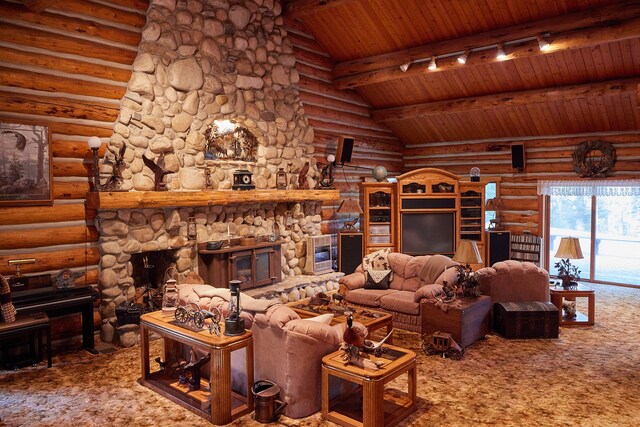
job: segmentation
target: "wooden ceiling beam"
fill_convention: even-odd
[[[325,11],[357,1],[358,0],[295,0],[288,3],[284,6],[284,17],[290,19],[299,19],[311,15],[320,11]]]
[[[333,84],[336,89],[341,90],[379,83],[418,75],[429,72],[444,72],[465,67],[470,67],[520,58],[532,57],[565,50],[572,50],[609,42],[637,38],[640,34],[640,17],[621,22],[613,22],[606,26],[600,26],[576,30],[552,36],[547,39],[550,45],[547,50],[541,51],[536,40],[504,47],[507,54],[506,59],[496,59],[496,49],[489,49],[471,53],[465,64],[460,64],[457,60],[457,56],[437,59],[437,70],[428,70],[429,61],[427,61],[411,65],[406,72],[401,71],[399,67],[392,67],[334,79]]]
[[[339,63],[334,68],[334,81],[337,88],[342,89],[404,77],[418,72],[415,68],[426,67],[426,63],[414,64],[404,73],[400,71],[399,66],[410,61],[427,58],[431,55],[443,55],[525,38],[535,36],[539,34],[551,34],[550,42],[554,41],[560,33],[566,34],[573,31],[593,30],[618,24],[622,21],[627,21],[640,18],[640,2],[634,1],[618,5],[542,20],[527,23],[451,40],[446,40],[417,47],[365,58]]]
[[[590,98],[624,94],[636,91],[640,82],[640,78],[631,78],[590,84],[572,85],[516,92],[510,92],[426,103],[374,110],[371,117],[378,122],[393,122],[437,114],[448,113],[456,113],[538,103],[568,100],[573,100],[577,98]]]
[[[37,13],[41,12],[57,3],[59,0],[23,0],[24,5],[30,10]]]

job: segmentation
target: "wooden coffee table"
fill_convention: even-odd
[[[254,410],[254,401],[251,389],[254,381],[253,368],[253,347],[252,332],[248,331],[238,336],[230,336],[210,334],[207,328],[197,332],[175,324],[174,316],[163,315],[162,310],[142,315],[140,321],[141,343],[141,364],[142,376],[139,383],[168,398],[178,404],[217,425],[224,425],[243,415]],[[170,370],[183,357],[185,345],[210,355],[208,378],[201,378],[201,389],[191,391],[186,384],[180,384]],[[231,384],[231,352],[246,349],[246,375],[247,387],[243,394],[232,391]],[[164,353],[163,360],[166,364],[166,373],[161,369],[150,373],[149,331],[159,334],[164,339]],[[224,323],[220,327],[224,332]]]
[[[315,306],[309,305],[310,298],[287,304],[303,319],[313,317],[324,314],[335,314],[331,324],[346,323],[347,315],[344,313],[351,312],[353,315],[353,319],[366,327],[370,333],[382,328],[386,328],[385,335],[392,331],[393,326],[391,314],[350,305],[342,306],[338,306],[334,304]],[[385,342],[392,344],[392,336]]]
[[[559,326],[593,326],[595,322],[595,294],[594,290],[581,284],[576,285],[578,286],[565,288],[558,286],[550,286],[550,298],[552,303],[558,308],[559,314]],[[564,316],[562,305],[564,300],[574,300],[580,297],[588,298],[588,312],[586,316],[583,313],[576,311],[576,318],[568,318]]]
[[[415,410],[416,402],[416,355],[413,351],[384,344],[387,351],[380,358],[369,354],[368,358],[385,362],[378,371],[366,370],[352,364],[346,364],[340,351],[333,352],[322,359],[322,417],[343,426],[360,427],[390,426],[399,422]],[[357,384],[357,389],[352,392],[347,392],[329,401],[329,383],[332,377]],[[403,374],[407,374],[407,388],[406,392],[386,390],[385,384]]]

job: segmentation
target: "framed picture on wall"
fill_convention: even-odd
[[[53,203],[52,186],[52,172],[50,143],[50,132],[48,126],[34,123],[22,122],[15,122],[8,120],[0,120],[0,206],[41,205],[49,205]]]

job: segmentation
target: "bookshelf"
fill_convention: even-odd
[[[542,239],[538,236],[531,234],[511,234],[511,259],[515,260],[532,262],[539,266],[540,266],[541,255],[541,247]]]

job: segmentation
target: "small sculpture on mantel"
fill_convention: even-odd
[[[107,181],[101,188],[102,191],[122,191],[120,188],[123,181],[122,170],[124,166],[124,154],[126,150],[126,145],[123,144],[118,153],[109,147],[108,146],[108,150],[114,155],[114,160],[106,160],[105,163],[111,163],[113,168],[112,171],[112,175]]]
[[[163,164],[164,163],[163,158],[164,157],[161,153],[157,164],[152,160],[143,155],[142,158],[144,163],[154,174],[154,187],[155,191],[167,191],[167,185],[163,181],[164,176],[171,173],[171,171],[164,169]]]
[[[310,166],[310,162],[306,162],[304,166],[302,168],[299,174],[298,179],[298,189],[302,189],[306,190],[309,189],[309,184],[307,180],[307,174],[309,170]]]

